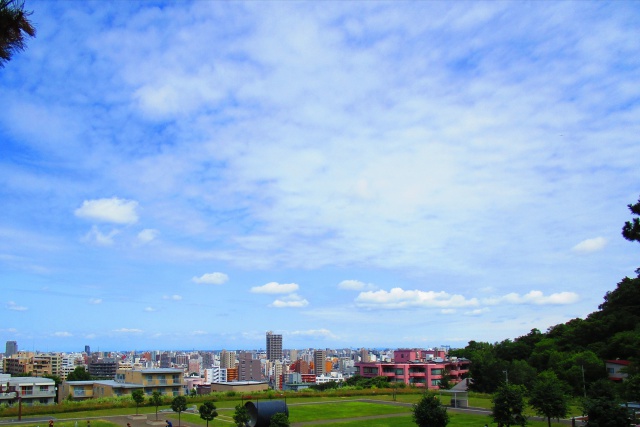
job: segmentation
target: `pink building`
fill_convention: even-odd
[[[426,387],[430,389],[438,389],[440,382],[444,375],[448,375],[450,383],[457,384],[467,377],[470,361],[466,359],[446,358],[446,352],[442,350],[401,349],[394,351],[394,362],[360,362],[355,364],[361,376],[369,378],[380,376],[388,377],[390,382],[400,382],[418,387]]]

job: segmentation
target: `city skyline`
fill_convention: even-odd
[[[494,342],[514,338],[593,313],[623,277],[636,275],[638,248],[619,233],[640,193],[640,91],[634,83],[640,79],[640,6],[631,2],[532,3],[460,2],[77,2],[26,0],[37,35],[0,70],[0,282],[0,341],[17,341],[22,350],[118,349],[188,348],[255,349],[264,347],[266,330],[282,336],[282,348],[395,348],[464,347],[470,340]]]

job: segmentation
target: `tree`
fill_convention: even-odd
[[[626,221],[622,229],[622,234],[624,238],[630,241],[636,241],[640,242],[640,218],[634,218],[630,221]],[[637,204],[629,204],[628,207],[632,214],[640,215],[640,198]]]
[[[67,377],[66,381],[86,381],[91,380],[91,376],[86,370],[84,366],[77,366]]]
[[[287,415],[283,412],[278,412],[271,417],[270,420],[269,426],[272,427],[289,427],[290,423]]]
[[[155,407],[156,418],[156,422],[158,419],[158,407],[163,404],[163,401],[161,393],[157,391],[153,391],[151,396],[149,398],[149,403]]]
[[[233,419],[237,427],[245,427],[250,420],[250,416],[246,408],[239,403],[235,408],[235,412],[233,416]]]
[[[413,421],[420,427],[445,427],[449,422],[449,417],[446,408],[441,403],[437,396],[433,392],[428,392],[423,396],[419,402],[413,405]]]
[[[618,396],[616,385],[608,379],[600,379],[589,386],[587,397],[584,401],[583,408],[588,417],[587,427],[616,427],[628,425],[628,416],[626,408],[620,404],[620,400]]]
[[[492,399],[493,403],[491,417],[492,415],[494,422],[508,427],[514,425],[525,426],[526,422],[526,418],[523,413],[525,408],[525,402],[524,398],[526,390],[523,385],[509,384],[505,384],[498,388]]]
[[[187,408],[187,401],[185,397],[183,396],[177,396],[172,400],[171,404],[171,408],[174,412],[178,412],[179,418],[179,420],[178,424],[180,427],[181,423],[181,412],[185,411]]]
[[[144,393],[142,389],[137,389],[132,391],[131,396],[134,401],[136,405],[136,415],[138,415],[138,411],[139,405],[143,404],[145,400]]]
[[[210,421],[211,421],[218,416],[218,411],[217,413],[215,404],[211,401],[205,401],[199,408],[200,418],[206,421],[208,427]]]
[[[4,67],[4,63],[9,61],[14,53],[25,49],[25,42],[24,38],[25,34],[34,37],[36,32],[28,18],[33,13],[24,10],[24,0],[0,0],[0,68]]]
[[[558,378],[554,372],[546,371],[541,373],[535,381],[530,391],[529,403],[538,415],[547,417],[548,422],[548,426],[551,427],[551,419],[554,418],[558,419],[563,418],[567,415],[569,399],[567,393],[567,385]]]

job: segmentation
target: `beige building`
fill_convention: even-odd
[[[229,382],[211,383],[211,392],[222,392],[233,391],[237,393],[241,393],[256,392],[265,391],[269,389],[268,383],[260,381],[232,381],[234,382]]]
[[[119,369],[114,380],[78,381],[64,381],[61,385],[58,401],[68,398],[75,400],[81,400],[93,398],[110,397],[130,395],[133,390],[142,389],[148,397],[156,390],[162,395],[175,396],[186,395],[183,369],[165,368],[143,370]]]

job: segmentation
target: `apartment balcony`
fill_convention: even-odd
[[[0,401],[15,399],[17,396],[16,392],[4,392],[0,393]]]
[[[89,398],[93,397],[93,390],[74,390],[73,393],[73,397],[76,398]]]
[[[23,391],[19,394],[24,398],[28,398],[55,397],[55,390],[48,390],[46,391]]]

